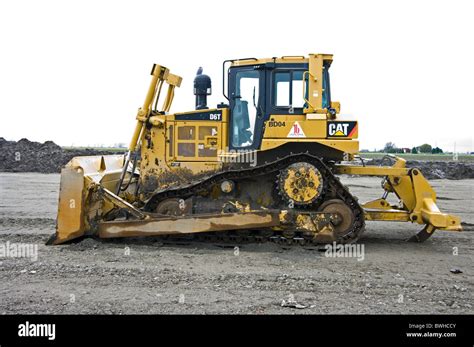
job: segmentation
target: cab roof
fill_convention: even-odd
[[[268,63],[282,63],[280,64],[289,63],[309,63],[309,56],[281,56],[283,57],[263,58],[247,58],[228,60],[228,62],[231,62],[231,67],[238,66],[256,65]],[[313,54],[316,55],[323,55],[325,60],[332,60],[332,54],[323,54]]]

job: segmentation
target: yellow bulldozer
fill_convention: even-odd
[[[340,117],[340,103],[331,99],[329,70],[334,58],[329,54],[310,54],[306,56],[285,56],[278,58],[259,59],[253,58],[226,60],[223,64],[223,94],[226,100],[215,108],[207,107],[207,96],[211,94],[211,80],[200,67],[194,80],[195,110],[170,114],[175,90],[183,80],[163,66],[153,65],[150,84],[145,100],[136,117],[137,122],[127,153],[118,155],[75,157],[62,169],[56,233],[49,239],[48,244],[59,244],[84,236],[105,238],[178,235],[182,237],[216,238],[220,240],[264,240],[273,239],[304,243],[354,243],[364,231],[366,221],[415,222],[425,227],[409,240],[421,242],[431,236],[435,230],[461,231],[461,225],[458,217],[440,212],[436,205],[436,194],[419,169],[406,167],[404,158],[392,157],[392,166],[364,166],[355,161],[359,157],[358,122]],[[362,203],[338,180],[340,174],[383,177],[380,199]],[[394,194],[399,203],[389,203],[388,194]]]

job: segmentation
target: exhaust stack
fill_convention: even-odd
[[[212,94],[212,90],[211,83],[211,79],[208,75],[202,74],[203,68],[199,66],[196,76],[194,80],[194,94],[196,97],[196,110],[204,109],[208,109],[207,104],[207,96]]]

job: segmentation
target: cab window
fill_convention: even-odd
[[[278,108],[301,108],[305,107],[305,103],[303,91],[305,90],[306,84],[303,79],[304,71],[302,70],[292,70],[290,71],[278,71],[274,73],[273,86],[274,95],[273,96],[273,105]]]

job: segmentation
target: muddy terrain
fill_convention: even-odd
[[[474,180],[436,180],[432,183],[439,196],[438,206],[443,210],[461,216],[466,231],[459,233],[436,231],[434,236],[423,244],[406,243],[406,239],[421,229],[418,225],[374,222],[368,223],[366,231],[359,244],[364,246],[363,258],[329,258],[322,247],[284,246],[271,243],[242,245],[193,243],[188,244],[164,243],[157,239],[126,239],[111,241],[86,239],[81,242],[59,246],[45,246],[44,242],[54,230],[59,181],[59,174],[0,173],[0,245],[25,243],[38,246],[37,258],[0,257],[0,313],[77,313],[81,314],[172,313],[324,314],[391,313],[473,313],[473,294],[474,206],[473,202]],[[362,201],[381,196],[380,178],[341,178]]]

